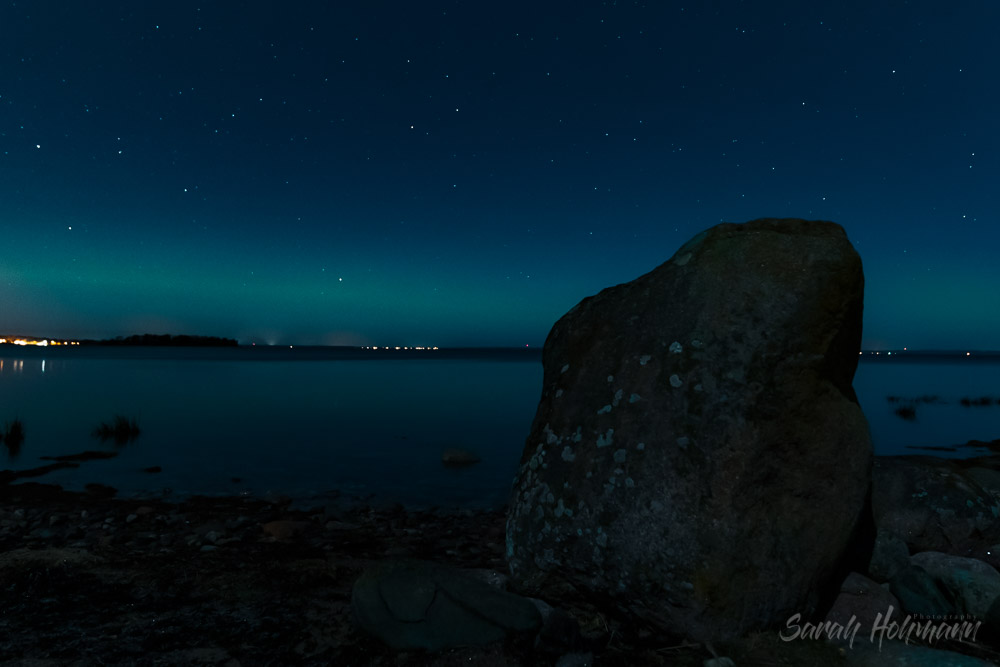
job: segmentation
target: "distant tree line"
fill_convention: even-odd
[[[96,340],[83,340],[80,344],[91,345],[116,346],[163,346],[186,347],[238,347],[238,341],[234,339],[208,336],[175,335],[163,334],[142,334],[124,337],[119,336],[112,339]]]

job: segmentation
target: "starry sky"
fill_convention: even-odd
[[[5,0],[0,8],[0,332],[57,337],[104,337],[147,332],[237,337],[244,343],[540,346],[554,321],[585,296],[652,270],[697,232],[719,222],[771,217],[827,218],[843,225],[862,257],[867,277],[864,347],[1000,349],[1000,222],[998,218],[1000,58],[994,44],[1000,4],[989,0],[882,2],[591,2],[250,2]]]

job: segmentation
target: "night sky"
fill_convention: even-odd
[[[585,296],[645,273],[669,258],[681,243],[709,225],[775,216],[826,219],[842,223],[863,259],[867,281],[864,347],[1000,349],[1000,201],[1000,54],[995,46],[1000,4],[989,0],[948,2],[294,2],[85,2],[7,0],[0,9],[0,333],[64,337],[102,337],[146,332],[230,336],[247,343],[540,346],[554,321]]]

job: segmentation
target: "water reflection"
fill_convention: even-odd
[[[8,374],[20,374],[23,372],[24,364],[24,359],[17,359],[7,360],[0,358],[0,374],[5,372]],[[43,363],[43,373],[44,371],[44,361]]]
[[[98,425],[92,432],[92,436],[99,439],[103,442],[112,441],[119,446],[123,446],[133,441],[139,436],[141,432],[136,419],[131,419],[121,415],[116,415],[111,422],[104,422]]]
[[[47,359],[29,360],[29,364],[28,368],[29,374],[51,374],[60,370],[61,366],[58,359],[53,363],[49,363]],[[7,359],[0,357],[0,375],[6,374],[10,375],[19,374],[24,374],[25,370],[25,359]]]
[[[9,458],[14,459],[19,455],[25,437],[23,424],[20,419],[15,418],[14,420],[6,422],[0,432],[0,438],[7,449]]]

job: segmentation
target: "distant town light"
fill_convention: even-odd
[[[54,346],[78,345],[81,343],[74,341],[61,341],[53,339],[38,339],[16,338],[0,337],[0,344],[10,344],[22,346],[39,346],[43,347]]]

